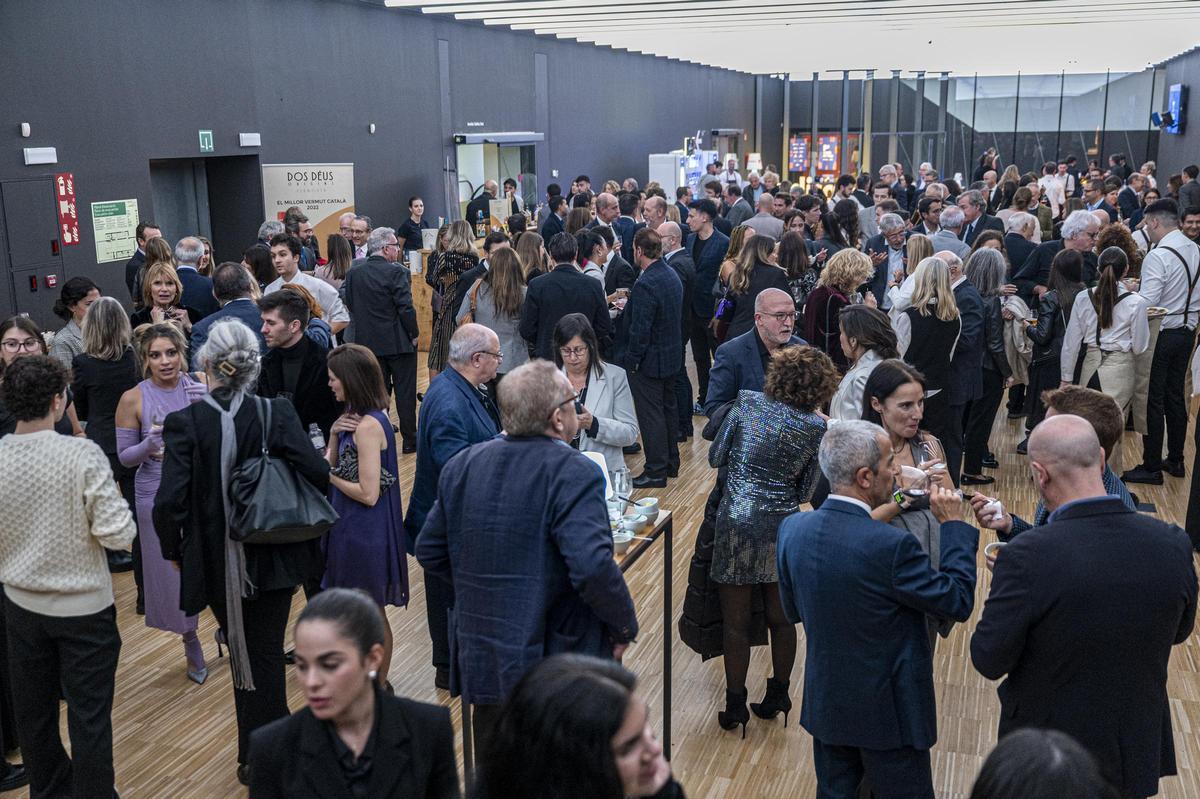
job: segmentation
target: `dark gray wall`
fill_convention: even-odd
[[[538,147],[539,187],[584,172],[597,179],[647,176],[647,154],[679,148],[685,135],[713,127],[741,128],[754,134],[754,76],[434,17],[353,0],[196,0],[190,3],[126,0],[115,15],[110,4],[75,0],[54,4],[33,0],[4,0],[0,5],[0,52],[4,53],[5,80],[0,81],[0,181],[73,171],[81,210],[83,244],[64,249],[63,272],[93,275],[106,290],[123,297],[121,264],[95,265],[89,203],[136,196],[144,218],[153,218],[149,160],[198,157],[198,129],[213,129],[217,156],[259,155],[261,163],[354,162],[356,206],[382,224],[401,222],[408,195],[423,194],[429,215],[445,215],[443,155],[450,131],[544,130],[548,141]],[[215,241],[219,254],[240,253],[261,221],[261,199],[253,198],[244,241]],[[24,167],[22,147],[57,146],[59,163],[49,167]],[[547,108],[536,108],[534,63],[539,53],[548,61]],[[12,308],[5,252],[0,251],[0,316]],[[437,41],[449,43],[449,87],[440,85]],[[261,132],[262,148],[239,148],[238,132]],[[449,132],[443,128],[441,92],[449,92]],[[20,138],[19,122],[31,123],[32,138]],[[190,231],[165,231],[174,239]]]
[[[1157,161],[1159,184],[1165,187],[1167,178],[1171,175],[1180,173],[1183,167],[1195,163],[1200,163],[1200,110],[1196,107],[1200,100],[1200,47],[1165,64],[1166,76],[1164,83],[1166,87],[1181,82],[1190,88],[1185,116],[1185,131],[1183,135],[1161,134],[1158,140],[1158,156]],[[1162,95],[1165,104],[1166,92],[1164,87]]]

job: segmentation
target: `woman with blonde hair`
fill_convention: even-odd
[[[941,440],[945,440],[949,419],[948,389],[950,380],[950,365],[961,331],[961,320],[949,278],[949,266],[939,258],[931,257],[919,263],[914,275],[914,288],[911,305],[893,320],[897,341],[897,348],[902,358],[924,375],[926,392],[924,417],[931,432]]]
[[[575,207],[570,210],[564,224],[564,231],[572,235],[587,227],[592,219],[592,212],[589,208],[583,207]]]
[[[179,325],[185,334],[189,333],[193,324],[204,317],[197,310],[181,305],[183,287],[175,269],[169,262],[158,261],[146,267],[141,290],[143,305],[141,309],[134,312],[130,318],[131,327],[136,328],[144,324],[167,321]]]
[[[473,233],[470,223],[460,220],[451,223],[443,237],[444,250],[437,259],[436,272],[427,276],[440,300],[435,300],[435,315],[427,364],[430,381],[443,369],[447,361],[450,339],[456,326],[454,311],[459,308],[463,295],[469,286],[462,286],[461,276],[478,265],[479,259],[475,249]]]
[[[804,311],[805,340],[827,353],[841,372],[845,372],[849,365],[848,359],[841,346],[840,337],[839,316],[841,309],[857,301],[852,299],[862,285],[874,276],[875,268],[870,256],[855,249],[842,249],[830,258],[819,276],[817,285],[807,298]],[[865,293],[865,303],[871,307],[875,307],[875,297],[870,291]]]
[[[732,229],[729,238],[729,244],[721,264],[719,274],[720,280],[723,285],[727,285],[731,274],[748,241],[756,235],[755,229],[745,225],[740,225]]]
[[[197,617],[180,611],[180,572],[163,557],[153,518],[153,506],[160,483],[164,448],[162,432],[167,415],[201,399],[208,390],[202,376],[192,377],[186,373],[187,345],[179,326],[166,322],[140,326],[134,336],[142,380],[123,392],[116,410],[116,446],[121,465],[126,469],[137,469],[134,480],[135,506],[139,530],[139,549],[143,571],[145,623],[149,627],[175,633],[182,637],[186,658],[188,679],[201,685],[208,675],[204,654],[197,633]]]
[[[289,291],[302,297],[308,305],[309,311],[309,321],[305,331],[306,335],[326,350],[332,349],[335,344],[333,333],[331,327],[323,318],[323,312],[321,306],[311,292],[298,283],[283,284],[281,291]]]
[[[457,319],[459,325],[471,321],[489,328],[497,335],[501,357],[495,379],[488,384],[494,397],[497,384],[503,375],[528,361],[528,349],[518,330],[522,308],[527,288],[519,255],[510,248],[497,248],[492,251],[488,261],[489,268],[468,290]]]
[[[198,236],[197,239],[203,244],[204,252],[197,266],[198,273],[211,278],[212,273],[216,266],[213,255],[213,247],[211,243],[206,237]]]
[[[144,296],[144,287],[148,270],[156,264],[168,264],[173,270],[176,266],[173,249],[162,236],[149,240],[144,246],[145,261],[136,274],[132,294],[136,308],[142,308],[146,303]]]

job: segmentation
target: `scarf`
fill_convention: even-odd
[[[235,689],[255,691],[244,632],[242,598],[253,594],[255,590],[247,575],[244,548],[241,542],[235,541],[230,534],[232,507],[228,494],[233,469],[235,464],[237,443],[234,420],[245,395],[239,391],[232,394],[228,411],[209,394],[204,395],[204,401],[219,413],[221,424],[221,455],[220,470],[225,521],[225,598],[227,622],[225,631],[230,652],[232,675]]]

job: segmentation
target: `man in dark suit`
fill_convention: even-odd
[[[922,196],[917,203],[917,209],[922,221],[912,228],[912,233],[931,236],[940,229],[940,215],[943,209],[943,201],[940,197]]]
[[[1008,279],[1011,281],[1018,268],[1024,263],[1038,246],[1031,240],[1038,227],[1038,218],[1032,214],[1023,212],[1018,212],[1009,216],[1005,223],[1007,231],[1004,237],[1004,246],[1008,256],[1009,266],[1009,272]]]
[[[285,397],[293,404],[305,430],[315,423],[328,441],[333,423],[342,412],[328,384],[327,350],[305,334],[309,318],[308,302],[297,293],[283,290],[267,294],[257,301],[261,315],[261,331],[269,349],[262,360],[257,395],[270,398]]]
[[[1092,425],[1080,416],[1060,415],[1046,419],[1033,430],[1028,443],[1030,466],[1045,507],[1051,511],[1046,524],[1023,532],[997,553],[990,593],[971,642],[971,661],[983,676],[993,680],[1008,676],[998,689],[1001,706],[998,736],[1027,726],[1065,731],[1087,748],[1123,798],[1157,794],[1159,777],[1177,773],[1166,682],[1171,646],[1185,642],[1193,629],[1197,599],[1197,581],[1189,538],[1179,528],[1131,510],[1104,489],[1104,456]]]
[[[680,224],[685,226],[690,212],[688,204],[692,201],[691,192],[689,186],[681,186],[676,189],[676,200],[674,204],[680,215]]]
[[[1012,277],[1012,281],[1018,288],[1018,295],[1029,304],[1046,289],[1054,257],[1064,249],[1074,249],[1082,254],[1084,261],[1082,280],[1087,285],[1095,280],[1098,264],[1094,247],[1100,224],[1093,214],[1085,210],[1078,210],[1070,214],[1061,227],[1061,239],[1043,242],[1035,247]]]
[[[856,179],[856,187],[853,193],[853,197],[858,200],[860,205],[865,208],[874,205],[874,200],[871,193],[872,189],[873,181],[869,173],[863,173]]]
[[[411,293],[411,280],[408,268],[399,262],[402,245],[392,228],[381,227],[373,230],[367,240],[367,258],[350,269],[340,290],[343,302],[355,320],[354,341],[370,349],[378,361],[384,376],[385,388],[394,391],[398,424],[403,440],[402,453],[416,452],[416,346],[419,330]]]
[[[645,466],[642,474],[633,478],[634,488],[666,487],[668,477],[678,476],[679,463],[675,377],[679,369],[679,352],[683,346],[680,325],[682,314],[683,286],[675,271],[662,260],[662,237],[656,232],[644,228],[634,238],[634,260],[641,273],[618,322],[617,362],[626,369],[645,452]]]
[[[609,252],[606,262],[601,265],[604,275],[604,289],[606,296],[610,297],[619,289],[632,289],[640,272],[615,249],[616,241],[616,224],[612,228],[600,226],[592,230],[603,239]],[[638,225],[639,230],[645,225]],[[632,247],[632,236],[630,240]]]
[[[977,289],[965,278],[962,259],[947,250],[934,253],[949,265],[951,284],[960,314],[961,330],[951,363],[951,375],[948,390],[949,411],[950,416],[942,442],[948,472],[954,484],[958,486],[963,450],[963,434],[966,406],[972,401],[980,398],[983,394],[982,363],[984,352],[984,302]]]
[[[656,229],[662,238],[663,259],[676,273],[681,282],[683,290],[680,320],[681,337],[679,355],[679,370],[676,375],[675,390],[679,437],[681,441],[693,436],[693,402],[690,382],[686,368],[686,349],[690,325],[690,317],[696,280],[695,267],[690,255],[682,245],[682,233],[679,225],[667,220]]]
[[[643,222],[636,222],[633,217],[637,210],[640,198],[635,192],[624,192],[619,196],[618,201],[619,217],[613,221],[611,226],[614,233],[620,240],[620,255],[628,263],[632,264],[634,259],[633,252],[633,240],[636,232],[647,225]]]
[[[987,203],[980,191],[974,190],[964,191],[958,198],[957,205],[963,211],[964,219],[964,224],[959,238],[968,246],[972,246],[978,234],[984,230],[994,230],[1002,234],[1004,230],[1003,225],[999,219],[986,213]]]
[[[135,305],[140,307],[142,301],[141,292],[137,290],[136,284],[138,274],[145,262],[145,253],[144,248],[149,239],[161,237],[161,231],[159,227],[149,220],[139,222],[135,230],[136,250],[125,266],[125,282]]]
[[[962,521],[959,496],[935,484],[930,492],[930,507],[940,524],[940,570],[934,567],[914,536],[905,531],[871,519],[870,510],[891,502],[897,466],[888,436],[879,426],[860,419],[832,425],[820,444],[818,459],[832,491],[818,510],[791,515],[779,526],[777,555],[780,597],[789,622],[804,624],[806,648],[801,724],[812,736],[819,797],[856,797],[864,778],[877,796],[934,799],[929,751],[937,737],[931,644],[926,619],[965,621],[971,614],[974,598],[978,530]]]
[[[490,202],[498,197],[499,188],[494,180],[489,179],[484,182],[482,192],[470,201],[466,209],[466,215],[465,219],[474,229],[480,219],[487,224],[490,219]]]
[[[698,378],[698,405],[705,405],[709,382],[709,373],[716,344],[714,334],[710,326],[715,304],[712,288],[717,279],[721,263],[729,246],[729,237],[714,229],[713,222],[717,214],[717,204],[709,199],[692,202],[687,224],[691,233],[684,245],[689,252],[696,267],[696,283],[690,315],[689,337]]]
[[[557,234],[563,232],[565,219],[568,212],[567,200],[559,194],[550,198],[548,202],[548,214],[540,232],[544,242],[548,243]]]
[[[732,226],[736,227],[755,214],[755,210],[745,199],[742,195],[742,190],[737,184],[731,183],[724,186],[725,202],[729,206],[724,216]]]
[[[895,279],[897,283],[902,282],[906,273],[907,257],[905,221],[900,215],[888,213],[882,216],[879,222],[880,232],[866,242],[864,251],[871,256],[875,267],[875,274],[869,284],[869,289],[875,296],[879,308],[884,310],[888,282]]]
[[[620,657],[639,631],[634,606],[622,574],[613,558],[602,471],[582,453],[568,446],[578,429],[570,380],[551,363],[538,360],[508,372],[499,387],[505,435],[473,446],[451,459],[440,473],[436,498],[418,537],[416,557],[427,572],[452,581],[455,603],[453,632],[456,656],[450,680],[465,705],[475,705],[476,740],[488,739],[499,706],[528,668],[552,654],[571,652],[600,657]]]
[[[717,350],[710,376],[707,398],[703,407],[704,414],[713,419],[722,406],[734,400],[740,390],[761,391],[765,380],[765,372],[772,353],[781,347],[808,343],[794,334],[795,323],[794,302],[788,294],[778,289],[769,288],[762,291],[755,300],[755,328],[725,342]],[[787,302],[792,302],[789,317]]]
[[[550,273],[539,276],[530,282],[522,309],[519,331],[530,347],[530,355],[553,361],[552,336],[554,327],[564,315],[577,312],[585,315],[592,325],[602,350],[606,352],[611,342],[611,323],[603,287],[598,281],[584,274],[576,267],[577,245],[574,237],[564,232],[557,235],[548,243],[549,255],[556,265]]]
[[[499,352],[499,340],[494,332],[480,325],[468,324],[456,329],[451,338],[448,366],[430,384],[421,405],[418,432],[416,465],[411,496],[404,518],[407,551],[415,555],[419,534],[437,495],[439,477],[447,462],[463,449],[496,436],[501,428],[495,401],[480,387],[495,378],[499,362],[493,353]],[[428,629],[430,633],[436,688],[449,689],[450,657],[447,613],[454,606],[454,594],[448,580],[426,571],[425,578]]]
[[[183,288],[180,304],[194,310],[203,316],[207,316],[218,311],[220,307],[213,293],[213,284],[210,278],[199,274],[198,265],[205,252],[203,243],[196,237],[185,237],[175,245],[174,254],[177,265],[176,271]]]
[[[1084,194],[1085,210],[1090,211],[1100,210],[1108,214],[1110,222],[1117,221],[1118,212],[1106,200],[1107,189],[1103,181],[1098,179],[1088,181]]]
[[[1121,218],[1127,221],[1131,219],[1140,208],[1140,199],[1146,179],[1140,172],[1134,172],[1128,178],[1127,183],[1118,195],[1118,202]]]
[[[247,270],[240,263],[222,262],[213,272],[213,293],[220,306],[219,310],[192,325],[189,349],[191,356],[191,365],[194,370],[201,371],[203,367],[198,360],[199,351],[206,341],[212,325],[221,319],[232,317],[239,320],[255,333],[259,341],[260,353],[266,353],[267,346],[261,331],[262,323],[260,311],[253,298],[252,278]]]

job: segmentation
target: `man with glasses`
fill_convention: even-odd
[[[370,349],[379,362],[388,391],[394,391],[398,424],[403,439],[402,452],[406,454],[416,452],[416,393],[417,365],[416,346],[419,330],[411,293],[411,279],[408,269],[400,261],[402,244],[391,227],[378,227],[367,238],[367,258],[349,270],[340,292],[346,306],[354,316],[354,341]]]
[[[454,331],[449,344],[448,368],[439,373],[431,382],[421,406],[418,430],[416,466],[411,496],[404,520],[408,553],[415,554],[419,534],[439,494],[439,480],[448,461],[467,447],[495,437],[500,429],[498,410],[483,386],[494,379],[501,360],[499,340],[493,331],[479,324],[466,324]],[[450,657],[447,613],[454,605],[454,591],[444,577],[425,571],[425,583],[428,626],[432,645],[432,662],[435,668],[435,687],[449,690]]]
[[[487,742],[501,704],[524,673],[547,656],[564,652],[619,659],[639,631],[634,606],[620,569],[613,558],[602,470],[582,453],[569,446],[579,426],[574,404],[576,393],[566,375],[549,362],[538,359],[507,373],[499,387],[505,435],[473,446],[451,460],[441,472],[436,499],[421,529],[415,555],[427,574],[449,581],[455,602],[455,667],[452,678],[465,706],[473,706],[476,747],[486,754]]]
[[[1012,281],[1017,287],[1019,296],[1030,306],[1046,291],[1052,263],[1055,256],[1065,248],[1080,251],[1084,259],[1083,282],[1090,285],[1094,282],[1097,274],[1097,259],[1094,249],[1101,223],[1087,210],[1077,210],[1068,216],[1061,229],[1061,239],[1044,242],[1036,247],[1021,266],[1013,274]]]
[[[366,258],[369,254],[367,250],[367,242],[371,229],[371,221],[369,217],[362,215],[354,217],[350,224],[350,238],[353,250],[353,256],[355,260]]]
[[[615,361],[627,370],[645,453],[645,466],[642,474],[633,478],[634,488],[666,487],[668,478],[678,477],[679,463],[675,378],[681,366],[683,291],[682,283],[673,269],[662,261],[662,237],[655,231],[643,228],[633,238],[633,254],[640,273],[619,320]]]

